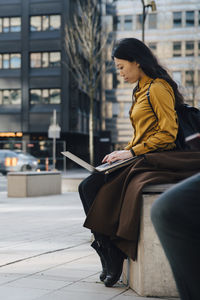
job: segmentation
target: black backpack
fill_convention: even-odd
[[[200,132],[200,112],[197,108],[190,106],[186,104],[183,104],[176,107],[176,111],[178,116],[179,126],[178,133],[176,141],[177,149],[189,149],[189,147],[185,142],[185,138],[193,134],[198,133]]]
[[[185,138],[191,135],[196,133],[200,133],[200,110],[194,107],[190,106],[186,104],[182,104],[178,106],[177,105],[176,110],[179,124],[177,137],[175,142],[176,144],[176,149],[179,150],[185,150],[189,149],[189,147],[185,142]],[[152,82],[151,83],[147,92],[147,96],[149,104],[157,120],[158,120],[158,118],[154,110],[150,101],[150,89]]]

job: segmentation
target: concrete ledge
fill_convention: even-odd
[[[68,192],[78,192],[78,188],[79,184],[83,181],[84,178],[62,178],[62,191],[63,193]]]
[[[138,246],[138,252],[137,259],[135,262],[131,260],[126,260],[123,270],[123,280],[127,285],[127,280],[131,288],[138,294],[142,296],[157,297],[178,297],[176,286],[170,267],[160,243],[151,222],[150,215],[151,206],[158,196],[160,192],[161,193],[172,185],[153,185],[145,188],[143,196],[141,216],[140,227],[140,234]]]
[[[59,172],[45,172],[47,171],[39,172],[30,172],[26,171],[28,172],[16,172],[8,173],[7,180],[8,178],[8,197],[34,197],[39,196],[50,195],[61,194],[61,173]]]

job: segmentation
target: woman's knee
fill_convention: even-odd
[[[87,194],[88,186],[88,178],[86,178],[79,184],[78,189],[80,195],[84,195]]]
[[[78,188],[79,194],[81,194],[83,190],[84,182],[83,180],[79,185]]]

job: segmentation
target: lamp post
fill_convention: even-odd
[[[152,11],[156,11],[156,5],[155,1],[147,0],[141,0],[143,8],[142,19],[142,40],[144,43],[145,39],[145,22],[148,10],[148,9],[150,6]]]

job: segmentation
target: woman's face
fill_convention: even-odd
[[[130,62],[126,60],[122,59],[117,59],[119,58],[114,57],[114,60],[116,68],[118,69],[121,77],[123,77],[126,82],[133,83],[137,82],[142,76],[144,74],[140,67],[138,63],[134,61],[135,62]]]

